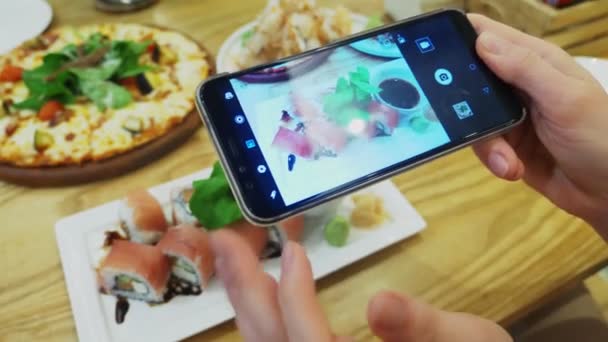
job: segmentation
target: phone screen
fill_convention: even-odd
[[[521,106],[508,87],[496,78],[474,53],[475,32],[462,14],[450,11],[397,25],[302,57],[218,79],[210,90],[213,104],[206,103],[218,136],[232,135],[232,150],[237,152],[229,162],[232,170],[240,170],[243,190],[249,188],[249,204],[258,215],[272,217],[387,173],[461,145],[483,134],[518,121],[522,115]]]

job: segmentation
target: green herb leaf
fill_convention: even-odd
[[[96,81],[107,80],[114,74],[121,64],[120,60],[114,59],[110,59],[103,62],[99,67],[91,68],[73,68],[69,70],[76,75],[81,81]]]
[[[380,88],[373,86],[369,83],[364,82],[357,80],[351,80],[351,83],[357,87],[355,88],[357,88],[368,94],[376,94],[380,92],[381,90]]]
[[[28,88],[30,94],[28,98],[21,102],[14,104],[14,107],[18,109],[24,109],[39,110],[43,104],[52,99],[57,100],[65,104],[73,102],[75,97],[72,88],[76,86],[76,79],[73,75],[66,71],[58,74],[52,81],[47,81],[47,77],[61,67],[64,63],[68,61],[68,57],[62,54],[56,53],[52,53],[45,56],[42,65],[35,69],[24,71],[23,76],[24,83]]]
[[[189,202],[190,208],[193,214],[206,229],[213,230],[221,228],[227,225],[241,220],[243,217],[239,207],[233,196],[223,170],[217,161],[209,178],[204,180],[198,180],[193,183],[194,192]]]
[[[344,90],[344,91],[326,95],[323,100],[324,112],[330,115],[338,111],[343,107],[348,105],[352,103],[354,96],[353,90],[349,88],[350,89]]]
[[[112,44],[112,48],[106,57],[108,60],[113,59],[119,60],[121,63],[116,72],[116,77],[120,79],[137,75],[152,69],[148,66],[139,65],[139,58],[142,53],[146,51],[147,47],[153,42],[148,41],[140,43],[129,41],[114,41]]]
[[[355,87],[354,91],[355,97],[356,100],[361,103],[372,99],[370,93],[367,92],[361,89],[362,88]]]
[[[368,83],[370,82],[370,74],[368,69],[364,67],[360,66],[358,66],[357,69],[357,73],[359,74],[361,82],[362,81]]]
[[[92,80],[81,79],[80,84],[83,94],[94,102],[101,112],[108,108],[117,109],[127,106],[132,100],[131,94],[124,88],[116,84],[109,81],[99,80],[92,79]]]
[[[336,92],[341,92],[348,91],[350,88],[351,90],[349,83],[344,77],[340,77],[337,82],[336,87]]]
[[[84,42],[83,47],[85,54],[89,54],[108,44],[109,40],[100,33],[98,32],[93,34]]]
[[[46,55],[41,66],[35,69],[24,72],[23,79],[31,95],[27,99],[14,105],[19,109],[26,109],[39,110],[42,105],[52,99],[68,104],[73,102],[76,96],[83,94],[93,101],[102,110],[109,108],[117,109],[128,105],[132,100],[131,96],[127,90],[108,80],[135,76],[151,69],[150,66],[139,65],[139,57],[144,53],[151,42],[115,41],[111,42],[99,32],[88,37],[81,46],[71,44],[56,52]],[[74,61],[105,47],[110,47],[100,64],[94,67],[80,68],[75,67],[65,71],[61,69],[64,64]]]

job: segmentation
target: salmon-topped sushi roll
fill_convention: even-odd
[[[211,248],[208,234],[204,229],[185,224],[176,227],[170,228],[160,241],[157,246],[163,253],[171,258],[173,262],[172,267],[172,272],[175,277],[184,280],[193,285],[198,286],[202,289],[206,288],[209,281],[214,272],[214,256]]]
[[[174,225],[187,224],[196,226],[200,225],[196,217],[191,213],[189,202],[195,190],[191,187],[187,187],[183,188],[179,188],[171,190],[171,212],[173,223]]]
[[[226,227],[236,232],[239,236],[245,240],[255,254],[259,257],[261,256],[268,241],[269,235],[268,229],[263,227],[259,227],[252,224],[245,220],[241,220],[231,224]]]
[[[305,219],[303,215],[299,215],[287,219],[280,222],[275,226],[269,228],[269,240],[262,254],[262,258],[275,258],[280,256],[283,248],[287,241],[293,241],[300,242],[304,228],[304,221]]]
[[[158,247],[140,244],[125,240],[114,240],[108,254],[102,261],[98,269],[98,278],[101,282],[100,286],[105,293],[132,299],[155,303],[163,302],[166,286],[171,273],[169,258],[164,255]]]
[[[157,199],[151,195],[147,190],[139,190],[131,191],[120,204],[119,213],[121,224],[132,241],[149,244],[156,243],[167,230],[168,224],[165,215],[161,206]]]

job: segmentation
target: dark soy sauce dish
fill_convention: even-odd
[[[405,109],[412,109],[416,107],[420,101],[420,95],[416,87],[409,82],[400,78],[391,78],[383,81],[379,84],[380,91],[378,95],[384,101],[388,104],[395,107]]]

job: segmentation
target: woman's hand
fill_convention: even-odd
[[[235,310],[237,326],[246,341],[275,341],[308,342],[351,341],[349,337],[339,337],[333,334],[327,318],[317,300],[311,266],[303,248],[297,244],[290,241],[285,247],[281,261],[281,276],[278,282],[265,272],[254,254],[237,234],[227,229],[212,233],[212,245],[216,258],[216,270],[225,287],[231,303]],[[414,299],[392,292],[382,292],[371,299],[367,312],[368,322],[373,333],[384,341],[415,342],[508,342],[513,341],[504,330],[494,323],[480,318],[465,314],[440,311]]]
[[[474,148],[481,161],[498,177],[509,180],[523,180],[558,206],[572,214],[581,217],[595,227],[604,238],[608,239],[608,123],[608,94],[593,77],[562,49],[538,38],[533,37],[479,15],[470,14],[469,18],[478,32],[477,52],[487,65],[502,79],[520,90],[529,112],[529,118],[525,123],[504,136],[477,144]]]

